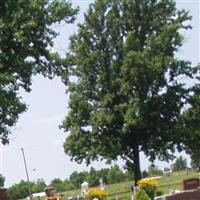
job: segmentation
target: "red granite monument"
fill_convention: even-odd
[[[183,192],[172,195],[167,196],[166,195],[165,200],[200,200],[200,190],[185,190],[187,191],[183,191]]]
[[[183,181],[183,190],[193,190],[198,188],[199,187],[199,183],[200,183],[198,178],[190,178],[192,179],[187,179]]]
[[[170,195],[165,197],[165,200],[200,200],[200,189],[197,188],[199,188],[199,184],[200,182],[198,178],[190,178],[192,179],[187,179],[183,181],[183,190],[185,190],[181,192],[176,194]]]
[[[4,188],[0,188],[0,200],[7,200],[6,189]]]

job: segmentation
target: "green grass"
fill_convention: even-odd
[[[163,192],[163,194],[167,194],[168,193],[170,188],[177,190],[182,190],[182,181],[186,179],[193,178],[199,178],[199,175],[196,173],[192,171],[186,172],[187,171],[182,171],[178,173],[174,173],[169,176],[168,175],[164,175],[159,179],[157,179],[157,180],[159,184],[159,188],[158,190]],[[120,199],[126,200],[130,200],[130,194],[131,196],[130,189],[130,188],[133,182],[131,181],[126,181],[128,182],[124,182],[115,184],[111,184],[106,186],[106,191],[109,193],[108,200],[115,200],[117,195]],[[72,191],[68,191],[64,193],[64,199],[66,199],[71,196],[76,195],[80,195],[80,190],[74,190]]]
[[[165,175],[160,179],[158,180],[159,186],[160,184],[159,190],[163,192],[164,194],[168,193],[170,188],[174,189],[175,190],[181,190],[183,189],[183,185],[182,184],[183,180],[191,178],[199,178],[199,176],[196,172],[192,171],[180,171],[182,172],[177,172],[172,174],[169,176]]]

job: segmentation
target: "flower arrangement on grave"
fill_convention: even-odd
[[[146,193],[150,198],[151,199],[153,200],[155,196],[156,192],[157,188],[158,190],[158,186],[159,186],[157,181],[153,179],[142,179],[138,181],[138,185],[140,189],[144,190]]]
[[[87,190],[89,191],[88,192],[84,199],[85,200],[91,200],[95,199],[100,200],[105,200],[107,198],[108,194],[107,192],[98,188],[91,188]]]

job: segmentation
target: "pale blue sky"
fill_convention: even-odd
[[[58,78],[52,80],[44,79],[41,75],[33,78],[32,92],[28,94],[21,93],[25,102],[29,105],[27,113],[22,114],[10,138],[10,145],[3,148],[2,162],[0,166],[0,170],[6,178],[6,185],[7,187],[23,179],[26,180],[23,160],[20,148],[23,147],[27,161],[28,169],[31,180],[35,180],[38,178],[43,178],[47,183],[54,178],[59,178],[63,179],[68,178],[71,173],[75,170],[80,171],[90,169],[84,165],[79,165],[73,162],[71,162],[68,156],[64,154],[62,145],[67,135],[61,130],[58,127],[64,117],[67,113],[67,109],[68,101],[64,86]],[[200,1],[181,0],[176,2],[179,8],[184,8],[190,11],[193,17],[192,23],[193,29],[185,34],[186,38],[185,43],[181,49],[178,56],[196,63],[200,61],[200,27],[199,23],[200,19]],[[60,36],[55,42],[55,49],[64,55],[67,49],[68,41],[68,37],[77,30],[76,24],[64,26],[60,25],[54,27],[60,32]],[[87,8],[90,1],[86,0],[73,0],[74,4],[80,6],[80,13],[76,22],[81,22],[83,19],[83,13]],[[141,161],[142,170],[148,166],[147,159],[143,158]],[[99,162],[92,165],[99,169],[105,165]],[[158,164],[162,167],[168,164],[158,162]]]

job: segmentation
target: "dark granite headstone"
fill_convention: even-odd
[[[197,189],[199,186],[199,179],[197,178],[190,178],[192,179],[187,179],[183,181],[183,190],[190,190]]]

